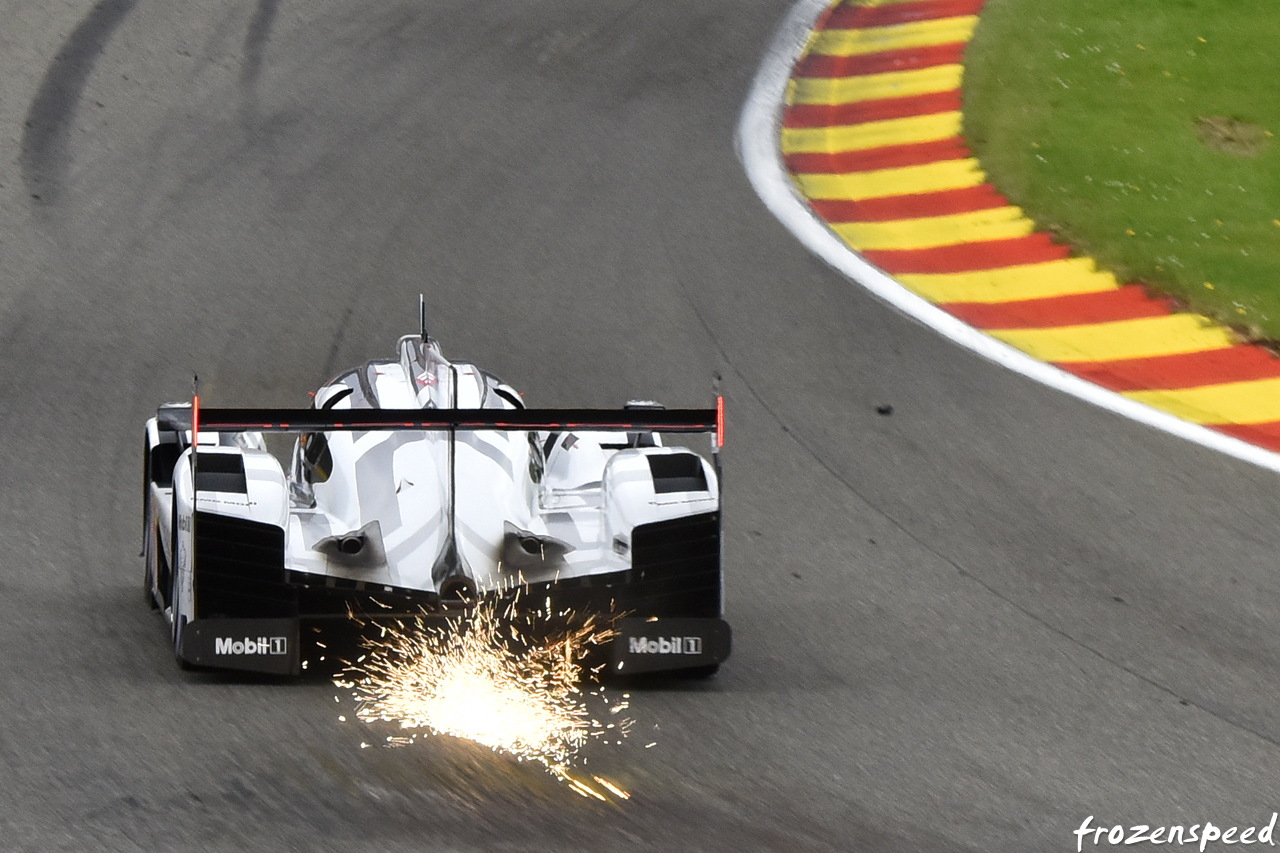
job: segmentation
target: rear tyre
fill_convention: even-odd
[[[175,660],[180,669],[187,671],[197,668],[181,656],[180,651],[184,630],[187,620],[187,616],[179,614],[175,620],[174,643],[174,650]]]
[[[179,574],[177,570],[173,568],[170,572],[170,606],[172,617],[172,634],[174,657],[179,667],[184,670],[190,670],[194,668],[192,664],[183,659],[180,652],[185,628],[188,619],[181,609],[181,596],[178,582]],[[174,565],[181,564],[177,552],[179,546],[176,534],[174,540]]]
[[[196,668],[181,656],[182,641],[187,621],[187,616],[181,613],[178,596],[175,588],[173,595],[173,644],[175,660],[181,670],[190,670]]]
[[[155,610],[159,609],[159,604],[154,590],[155,582],[154,566],[156,561],[156,532],[154,524],[147,524],[148,532],[144,554],[144,589],[145,599],[150,609]]]

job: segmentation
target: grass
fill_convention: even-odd
[[[1280,340],[1280,137],[1280,99],[1273,93],[1280,71],[1280,3],[1270,0],[1054,0],[988,0],[965,59],[965,136],[995,185],[1036,222],[1128,281],[1140,281],[1257,338]]]

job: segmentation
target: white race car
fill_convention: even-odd
[[[451,606],[516,591],[558,613],[606,614],[618,633],[607,649],[609,669],[624,674],[658,670],[713,671],[730,651],[730,629],[723,619],[719,463],[724,409],[668,410],[652,403],[632,403],[620,410],[526,409],[517,391],[472,364],[449,362],[423,320],[421,334],[400,338],[396,360],[372,361],[321,386],[310,409],[201,409],[198,402],[162,405],[145,427],[144,557],[147,598],[169,621],[177,661],[183,664],[296,675],[343,627],[441,615]],[[296,433],[287,466],[269,452],[264,433]],[[701,432],[711,436],[705,454],[663,442],[663,436]]]

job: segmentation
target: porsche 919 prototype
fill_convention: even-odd
[[[516,390],[473,364],[447,361],[423,320],[421,333],[400,338],[395,359],[372,361],[321,386],[310,409],[201,409],[198,396],[190,403],[164,404],[145,426],[144,560],[147,599],[166,616],[179,664],[295,675],[345,627],[442,618],[479,600],[519,590],[525,599],[556,613],[599,614],[611,620],[615,637],[604,650],[610,670],[624,674],[661,670],[713,671],[730,653],[730,630],[723,618],[719,460],[724,408],[667,410],[653,403],[631,403],[619,410],[526,408]],[[268,452],[267,432],[295,434],[287,463]],[[711,438],[702,453],[671,443],[671,437],[701,433]]]

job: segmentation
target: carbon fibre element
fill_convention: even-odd
[[[198,425],[203,430],[233,432],[250,431],[273,432],[360,431],[383,429],[423,430],[457,429],[532,430],[536,429],[553,430],[585,429],[607,431],[654,431],[676,433],[712,432],[717,428],[716,409],[673,409],[657,410],[635,409],[530,409],[516,410],[494,409],[369,409],[347,410],[222,408],[201,408]],[[166,410],[166,415],[172,419],[190,418],[190,409]]]

